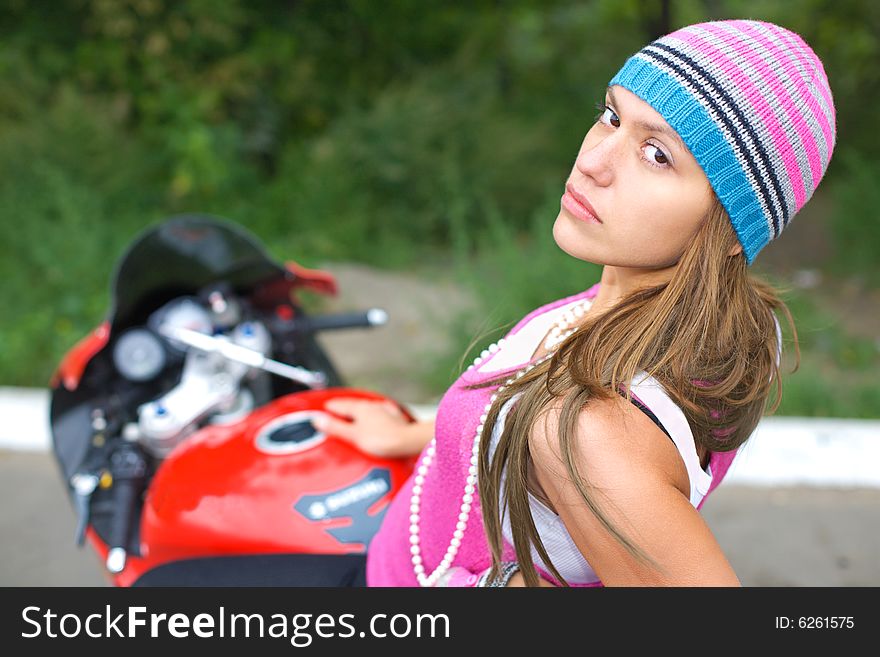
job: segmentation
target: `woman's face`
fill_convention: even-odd
[[[677,135],[661,116],[643,100],[621,86],[609,87],[605,102],[607,106],[585,137],[570,175],[553,230],[554,239],[562,250],[574,257],[597,264],[634,268],[658,269],[674,266],[711,207],[713,192],[705,174]],[[602,223],[591,220],[576,197],[589,203]]]

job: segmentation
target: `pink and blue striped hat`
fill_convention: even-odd
[[[661,37],[631,56],[608,84],[622,86],[643,99],[675,129],[706,174],[714,190],[731,219],[749,266],[763,247],[777,237],[810,198],[827,170],[836,140],[836,116],[832,94],[823,65],[811,48],[798,34],[774,24],[752,20],[723,20],[690,25]]]

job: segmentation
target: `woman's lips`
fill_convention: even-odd
[[[562,206],[575,216],[580,219],[589,223],[602,224],[601,220],[596,216],[594,212],[585,205],[585,199],[579,194],[578,194],[569,183],[566,187],[566,191],[561,200]]]

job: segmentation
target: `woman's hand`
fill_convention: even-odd
[[[397,405],[389,400],[369,400],[358,398],[334,398],[325,404],[325,410],[351,419],[342,419],[327,415],[316,417],[312,422],[317,429],[349,442],[365,453],[384,458],[397,458],[419,454],[434,434],[434,422],[410,422]]]

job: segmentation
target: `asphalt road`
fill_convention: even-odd
[[[880,488],[845,489],[796,487],[788,488],[749,487],[725,483],[708,498],[702,513],[745,586],[880,586]],[[0,451],[0,586],[101,586],[106,584],[99,561],[88,548],[78,549],[73,545],[74,517],[53,460],[47,453]]]

